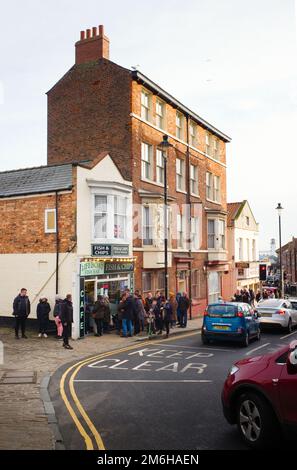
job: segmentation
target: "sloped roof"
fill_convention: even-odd
[[[233,226],[233,223],[237,216],[241,208],[246,201],[241,201],[243,202],[227,203],[227,226]]]
[[[61,165],[45,166],[0,172],[0,198],[21,195],[44,193],[61,190],[71,189],[72,185],[72,164],[63,164]]]

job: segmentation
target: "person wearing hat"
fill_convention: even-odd
[[[53,315],[54,315],[54,319],[57,329],[57,339],[61,340],[64,338],[62,337],[63,331],[63,325],[61,319],[61,311],[63,300],[62,296],[58,294],[57,294],[55,298],[55,305]]]
[[[46,332],[48,327],[49,317],[49,313],[51,309],[47,299],[48,298],[45,297],[41,298],[38,305],[37,306],[37,317],[39,324],[39,333],[38,337],[42,337],[42,336],[46,338],[47,336]]]

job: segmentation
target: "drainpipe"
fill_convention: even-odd
[[[59,248],[60,250],[59,243],[59,225],[58,220],[59,222],[58,215],[58,193],[56,190],[55,196],[55,200],[56,220],[56,294],[60,293],[59,292]]]
[[[191,240],[190,242],[191,234],[191,195],[190,188],[191,190],[190,179],[190,160],[189,137],[189,117],[187,114],[186,119],[186,135],[187,149],[186,153],[187,165],[186,164],[187,172],[187,206],[189,221],[187,233],[188,239],[188,247],[190,271],[188,281],[189,279],[189,291],[190,309],[189,307],[190,313],[190,319],[192,319],[192,264],[191,256],[192,258],[191,245]]]

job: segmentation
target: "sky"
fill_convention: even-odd
[[[271,237],[278,239],[278,219],[275,208],[280,201],[284,209],[282,219],[283,242],[289,241],[293,235],[297,237],[297,154],[296,150],[297,132],[297,59],[296,9],[294,0],[172,0],[104,0],[44,0],[12,0],[2,5],[0,21],[0,171],[46,164],[46,129],[47,123],[46,92],[74,64],[74,44],[79,38],[79,31],[102,23],[111,42],[111,60],[127,68],[136,67],[182,102],[232,138],[227,150],[228,203],[248,199],[260,228],[260,250],[269,249]]]

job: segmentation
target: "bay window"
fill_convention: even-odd
[[[208,219],[208,249],[219,250],[225,250],[226,248],[226,223],[224,219],[214,218],[212,219]]]
[[[94,238],[96,239],[107,238],[107,196],[96,195],[95,197],[94,220]]]
[[[143,245],[152,245],[153,243],[153,218],[152,207],[148,206],[143,206],[142,218],[143,238]]]
[[[127,220],[128,216],[127,211],[127,198],[117,195],[104,195],[94,194],[93,228],[93,237],[94,241],[99,240],[115,240],[113,239],[122,240],[127,240]]]

